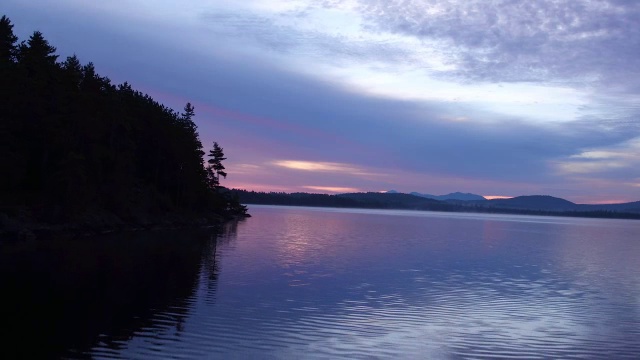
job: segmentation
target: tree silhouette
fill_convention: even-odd
[[[13,32],[13,25],[10,20],[5,16],[0,17],[0,58],[1,66],[6,66],[6,65],[14,62],[17,52],[17,48],[16,43],[18,39]]]
[[[42,72],[51,70],[47,67],[53,67],[56,63],[58,56],[55,54],[56,48],[50,45],[41,32],[35,31],[31,36],[26,43],[22,42],[18,47],[18,61],[26,67],[28,71],[32,72],[37,71]]]
[[[109,214],[125,221],[137,221],[174,213],[191,214],[206,213],[228,214],[239,206],[220,194],[213,196],[212,188],[219,190],[219,176],[225,177],[222,149],[216,144],[210,170],[205,169],[203,148],[194,120],[195,108],[188,102],[181,114],[159,103],[149,96],[136,90],[128,83],[114,86],[108,78],[100,75],[92,63],[84,64],[74,55],[59,63],[55,48],[37,31],[18,45],[10,20],[5,15],[0,20],[0,151],[0,215],[22,216],[37,222],[55,222],[76,221],[92,214]]]
[[[19,120],[18,116],[21,109],[19,104],[25,100],[20,95],[20,82],[22,78],[18,75],[16,60],[17,48],[16,44],[18,39],[13,32],[13,24],[5,15],[0,20],[0,154],[0,175],[0,196],[9,197],[13,189],[17,187],[23,179],[22,174],[24,170],[24,146],[20,137],[15,135],[22,132],[22,125]]]
[[[208,186],[213,189],[220,187],[219,182],[220,176],[226,178],[227,174],[224,170],[226,168],[222,165],[222,161],[227,159],[224,156],[223,148],[220,147],[217,142],[214,142],[212,148],[209,152],[209,157],[207,169]]]

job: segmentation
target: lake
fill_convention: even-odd
[[[640,358],[640,221],[406,211],[250,206],[253,217],[220,229],[134,232],[75,239],[5,244],[0,246],[0,269],[3,303],[3,358],[41,357],[116,359],[126,358],[317,359],[347,358],[472,359],[516,358],[611,359]]]

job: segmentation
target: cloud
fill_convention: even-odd
[[[247,164],[241,163],[239,164],[234,164],[233,169],[234,175],[248,175],[250,176],[254,175],[259,175],[260,173],[264,171],[263,167],[253,164]]]
[[[200,16],[208,31],[211,35],[224,39],[234,39],[237,46],[257,46],[263,50],[269,50],[273,55],[285,55],[279,58],[289,62],[294,61],[298,58],[305,58],[320,59],[338,66],[348,61],[359,61],[389,63],[406,62],[414,53],[399,41],[395,42],[388,39],[384,41],[369,41],[358,36],[352,36],[342,33],[332,33],[326,29],[301,25],[309,21],[310,16],[303,11],[292,16],[292,10],[279,14],[251,12],[245,9],[239,10],[230,10],[216,9],[211,11],[204,11]],[[355,20],[351,18],[344,21]]]
[[[358,176],[368,176],[375,175],[356,166],[342,163],[324,162],[303,161],[295,160],[278,160],[273,162],[274,165],[289,169],[314,172],[327,172]]]
[[[358,9],[373,31],[384,31],[427,40],[443,42],[442,51],[447,54],[450,62],[455,63],[458,75],[475,80],[506,81],[562,81],[581,82],[596,79],[605,82],[624,79],[630,69],[638,70],[640,63],[637,50],[640,46],[640,30],[637,25],[640,20],[640,4],[632,1],[567,1],[541,0],[524,3],[510,0],[485,1],[481,0],[440,0],[426,1],[362,0]]]
[[[579,174],[585,174],[602,177],[611,177],[631,179],[640,177],[640,137],[624,142],[612,147],[588,149],[569,157],[563,161],[558,162],[557,167],[561,173],[570,175]]]
[[[610,122],[633,118],[640,113],[638,94],[640,79],[639,73],[640,61],[635,45],[639,40],[635,24],[640,20],[640,6],[617,1],[537,1],[527,5],[512,1],[375,1],[296,1],[267,12],[264,6],[238,9],[218,9],[203,12],[201,17],[212,34],[223,39],[233,39],[236,47],[246,46],[269,51],[271,60],[286,65],[291,70],[341,84],[363,94],[407,100],[453,101],[500,113],[542,121],[567,120],[590,117],[596,122],[604,118]]]

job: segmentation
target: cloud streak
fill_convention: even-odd
[[[569,157],[565,160],[558,163],[558,171],[564,174],[571,175],[590,175],[594,177],[613,178],[624,178],[631,179],[640,177],[640,137],[619,144],[613,147],[590,149]]]
[[[301,161],[291,160],[279,160],[273,162],[274,165],[290,169],[317,172],[315,171],[324,172],[335,172],[356,175],[366,174],[360,169],[351,165],[338,163],[322,162]]]

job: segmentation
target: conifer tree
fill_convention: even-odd
[[[3,67],[5,64],[14,62],[17,52],[17,48],[16,43],[18,39],[16,35],[13,32],[13,25],[8,17],[3,16],[0,19],[0,64],[1,62]]]
[[[58,55],[55,54],[56,48],[50,45],[41,32],[35,31],[30,37],[27,42],[23,42],[19,45],[17,54],[19,62],[25,66],[30,71],[43,70],[42,67],[55,65]]]
[[[63,70],[64,70],[65,78],[70,81],[71,85],[72,83],[76,89],[79,88],[81,81],[83,77],[83,67],[76,55],[68,57],[61,65]]]
[[[183,121],[187,122],[192,120],[195,115],[195,109],[190,102],[187,102],[187,103],[184,108],[184,113],[182,114],[183,120]]]
[[[220,186],[219,183],[220,176],[226,178],[227,174],[224,170],[226,168],[222,165],[222,161],[227,159],[224,156],[223,148],[219,146],[217,142],[213,142],[213,148],[209,151],[209,155],[208,165],[206,169],[207,171],[208,184],[210,188],[217,188]]]

